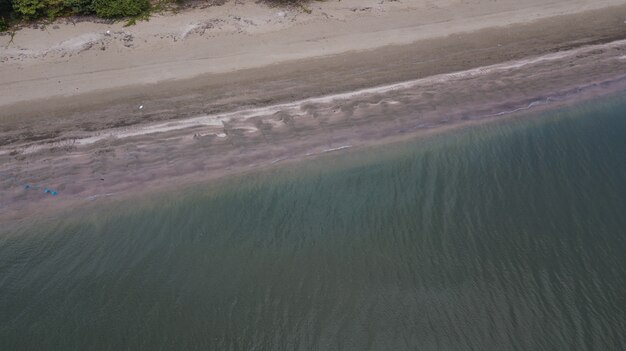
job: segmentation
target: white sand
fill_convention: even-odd
[[[179,14],[158,15],[128,28],[121,23],[109,24],[85,23],[48,25],[45,29],[25,29],[18,31],[11,43],[9,36],[0,37],[0,106],[43,98],[74,95],[102,90],[191,78],[202,74],[225,72],[257,67],[293,60],[337,54],[355,50],[366,50],[388,45],[413,43],[420,40],[515,23],[524,23],[547,17],[616,5],[626,4],[626,0],[501,0],[496,2],[488,0],[463,1],[459,0],[428,1],[424,0],[387,1],[373,0],[344,0],[311,3],[311,15],[297,9],[271,8],[253,3],[239,4],[231,2],[221,6],[189,10]]]

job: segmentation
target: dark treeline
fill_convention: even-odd
[[[195,0],[0,0],[0,30],[6,30],[11,23],[22,21],[28,21],[43,18],[53,19],[61,16],[78,15],[92,15],[103,18],[113,18],[136,17],[148,13],[151,9],[165,5],[179,5]],[[301,0],[265,0],[269,3],[284,4],[293,4],[301,2]]]

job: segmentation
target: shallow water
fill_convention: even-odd
[[[0,349],[5,350],[369,350],[624,350],[626,346],[626,100],[623,96],[534,118],[478,127],[430,139],[341,153],[172,193],[149,196],[133,202],[95,205],[62,216],[6,227],[0,235]]]

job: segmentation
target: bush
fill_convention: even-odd
[[[93,0],[92,4],[93,10],[97,16],[105,18],[134,17],[146,12],[150,8],[150,4],[149,0]]]
[[[64,6],[71,10],[71,13],[76,14],[88,14],[93,13],[93,11],[92,0],[64,0]]]
[[[10,0],[0,0],[0,17],[7,18],[11,8],[19,18],[30,20],[45,16],[50,18],[54,18],[64,14],[89,14],[94,13],[100,17],[107,18],[134,17],[145,13],[150,7],[150,0],[13,0],[12,5]]]
[[[0,32],[3,32],[9,29],[9,23],[11,19],[11,14],[13,10],[12,8],[12,4],[10,0],[0,0]]]
[[[9,27],[8,21],[4,19],[6,18],[0,16],[0,32],[8,31]]]
[[[22,17],[28,19],[33,19],[39,17],[43,14],[46,4],[41,0],[13,0],[13,7],[14,11]]]
[[[26,19],[33,19],[45,16],[50,18],[54,18],[65,13],[66,11],[65,0],[13,0],[12,8],[19,17]]]
[[[44,11],[44,15],[52,19],[62,15],[67,12],[67,10],[65,6],[64,0],[45,0],[44,2],[46,7]]]
[[[76,14],[94,14],[99,17],[106,18],[137,17],[141,15],[147,14],[151,7],[151,0],[0,0],[0,31],[7,30],[10,25],[17,23],[22,20],[32,20],[44,17],[52,19],[60,16]],[[302,5],[311,0],[259,0],[272,5],[301,6],[306,12],[311,11]],[[177,3],[179,5],[189,0],[159,0],[157,4],[172,3]],[[213,0],[218,4],[225,0]]]
[[[7,18],[9,17],[11,12],[12,12],[12,4],[11,0],[0,0],[0,18]]]

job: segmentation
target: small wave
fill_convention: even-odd
[[[325,149],[319,152],[312,152],[305,154],[305,156],[309,156],[326,153],[338,151],[350,148],[353,146],[351,145],[346,145],[338,147],[335,148]]]
[[[478,118],[491,117],[497,117],[512,114],[517,112],[529,110],[536,106],[548,103],[550,102],[549,98],[548,98],[544,100],[533,101],[526,106],[525,107],[521,107],[511,110],[504,111],[493,114],[487,115]]]
[[[94,200],[99,198],[108,197],[118,194],[116,193],[106,193],[104,194],[100,194],[92,195],[85,198],[88,200]]]
[[[270,164],[275,164],[282,161],[287,159],[287,157],[283,157],[283,158],[276,159],[270,162]]]
[[[342,146],[335,148],[327,149],[322,151],[322,153],[337,151],[350,148],[353,146],[351,145],[344,145],[346,146]]]

